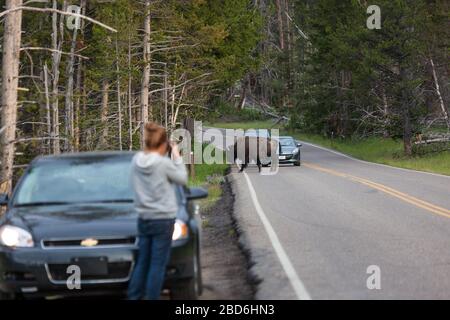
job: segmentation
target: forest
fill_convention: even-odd
[[[100,150],[135,150],[141,147],[144,122],[155,121],[172,130],[182,125],[185,118],[205,119],[226,104],[237,113],[250,106],[265,114],[286,119],[288,128],[343,138],[378,136],[403,140],[405,156],[413,155],[415,142],[427,139],[428,132],[436,133],[439,141],[449,139],[450,122],[449,113],[450,90],[449,81],[449,2],[445,0],[377,0],[381,15],[380,29],[367,28],[368,6],[375,4],[361,0],[99,0],[3,0],[0,29],[2,47],[0,133],[1,171],[0,176],[1,192],[10,191],[14,180],[37,155]]]

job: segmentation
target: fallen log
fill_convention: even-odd
[[[450,138],[433,138],[435,139],[421,140],[417,141],[413,144],[418,145],[428,144],[437,143],[450,142]]]

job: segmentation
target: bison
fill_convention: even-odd
[[[267,162],[271,162],[267,158],[270,158],[272,156],[272,152],[276,147],[274,143],[270,138],[262,137],[251,137],[247,136],[238,138],[234,145],[234,164],[238,158],[242,163],[240,172],[243,172],[250,162],[255,161],[258,167],[260,173],[261,172],[262,162],[261,156],[266,156],[266,158]]]

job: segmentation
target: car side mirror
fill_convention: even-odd
[[[0,206],[2,207],[7,206],[9,201],[9,197],[8,194],[0,194]]]
[[[297,147],[299,148],[302,147],[302,143],[297,143]]]
[[[186,196],[188,200],[192,200],[203,199],[208,197],[208,191],[202,188],[189,188],[189,191]]]

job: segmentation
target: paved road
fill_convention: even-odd
[[[305,143],[302,149],[304,165],[299,168],[289,166],[281,167],[278,174],[274,176],[259,175],[256,167],[250,167],[246,175],[233,172],[232,179],[239,193],[235,210],[246,243],[250,250],[254,249],[253,256],[256,266],[253,272],[263,280],[259,294],[259,298],[363,299],[432,299],[450,299],[450,177],[421,173],[361,162]],[[366,269],[372,265],[379,266],[381,275],[381,290],[369,290],[366,283],[369,276]]]

